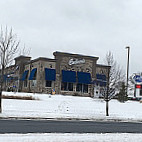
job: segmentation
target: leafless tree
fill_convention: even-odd
[[[119,63],[118,65],[114,58],[112,53],[111,52],[110,50],[106,55],[105,61],[106,65],[111,66],[109,76],[109,88],[115,88],[116,91],[120,91],[119,90],[121,83],[121,82],[125,82],[125,75],[123,70],[120,66]]]
[[[3,78],[6,67],[8,67],[12,62],[16,53],[17,53],[19,45],[19,40],[18,42],[16,34],[13,34],[12,27],[9,32],[6,26],[5,30],[3,30],[1,26],[0,35],[0,63],[1,75],[0,90],[0,114],[2,111],[2,93],[3,89],[4,77]]]
[[[106,54],[105,63],[105,64],[109,66],[111,68],[108,68],[108,72],[107,85],[104,89],[103,93],[104,99],[106,102],[106,116],[109,116],[108,107],[108,102],[116,95],[115,91],[119,91],[120,90],[121,82],[124,82],[125,78],[125,74],[123,72],[122,68],[120,68],[120,67],[114,59],[113,55],[110,51]]]
[[[20,48],[18,53],[20,57],[20,55],[29,55],[31,50],[31,48],[29,48],[27,49],[24,43],[24,46],[21,50]]]

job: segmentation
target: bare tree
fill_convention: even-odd
[[[110,50],[106,55],[105,63],[109,66],[111,66],[109,76],[109,88],[114,88],[116,92],[117,91],[121,90],[120,89],[119,86],[120,88],[120,83],[123,82],[125,82],[125,76],[124,72],[120,66],[119,63],[118,65],[114,58],[112,53],[111,52]]]
[[[22,49],[19,49],[19,56],[22,55],[29,55],[31,50],[31,48],[26,49],[28,48],[25,47],[25,43],[24,46]]]
[[[108,73],[107,77],[108,75],[107,82],[107,86],[104,88],[102,96],[103,95],[104,97],[105,102],[106,100],[106,116],[109,116],[108,109],[108,102],[116,95],[115,91],[119,91],[120,89],[121,82],[124,82],[125,78],[125,73],[124,75],[123,71],[114,59],[113,56],[113,55],[110,51],[106,54],[105,63],[105,64],[109,66],[111,68],[108,68]]]
[[[0,90],[0,114],[2,111],[2,94],[3,88],[4,78],[4,74],[6,67],[8,67],[12,62],[14,58],[14,55],[17,53],[19,45],[19,41],[17,41],[17,37],[16,34],[13,34],[12,27],[9,32],[6,26],[5,31],[4,31],[1,26],[0,37],[0,63],[1,75]]]

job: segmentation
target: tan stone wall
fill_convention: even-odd
[[[62,70],[67,70],[83,72],[87,72],[91,74],[91,78],[93,75],[92,76],[93,70],[93,64],[95,64],[94,61],[88,59],[77,57],[79,56],[74,57],[63,56],[59,57],[58,57],[60,62],[57,63],[61,65],[60,66],[58,69],[59,69],[59,73],[55,76],[57,76],[56,79],[56,85],[57,83],[56,89],[58,93],[70,95],[86,96],[93,96],[94,88],[93,90],[93,86],[92,84],[88,85],[88,93],[84,93],[76,92],[76,84],[78,83],[74,83],[73,86],[73,91],[67,92],[69,91],[62,91],[61,88],[62,74]],[[73,58],[74,59],[85,59],[85,63],[78,64],[74,65],[69,65],[69,60]]]
[[[108,71],[109,69],[107,67],[99,66],[96,68],[96,74],[102,74],[106,75],[107,78],[108,75]]]
[[[39,61],[26,65],[25,66],[25,70],[29,70],[29,74],[28,77],[29,79],[30,71],[32,71],[32,69],[37,68],[37,74],[36,79],[37,83],[36,81],[36,86],[32,86],[32,80],[28,80],[28,86],[26,87],[25,88],[23,83],[23,87],[22,90],[28,92],[26,91],[31,92],[35,92],[44,93],[51,94],[51,89],[54,88],[55,88],[55,84],[54,80],[52,83],[52,87],[45,87],[45,68],[51,68],[55,69],[55,62],[50,62],[39,60]]]

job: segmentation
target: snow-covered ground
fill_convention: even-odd
[[[127,133],[121,134],[68,134],[70,133],[64,134],[52,134],[47,133],[43,134],[0,134],[0,141],[3,142],[141,142],[142,140],[142,134],[131,134]]]
[[[57,95],[38,94],[28,93],[18,93],[14,94],[13,92],[3,92],[4,95],[30,96],[34,96],[37,100],[28,100],[8,99],[3,99],[2,101],[2,105],[3,111],[1,115],[0,113],[0,117],[6,118],[10,117],[29,118],[59,118],[69,118],[80,119],[105,120],[113,120],[111,119],[126,121],[142,121],[142,103],[134,101],[128,101],[125,103],[121,103],[116,100],[111,100],[109,103],[109,117],[105,117],[105,101],[101,99],[97,99],[86,97],[69,96]]]
[[[105,101],[101,100],[102,99],[97,99],[86,97],[69,96],[57,95],[37,94],[29,93],[19,93],[7,92],[3,92],[3,95],[12,96],[10,95],[19,96],[32,96],[37,100],[29,100],[7,99],[2,99],[2,105],[3,111],[0,115],[1,118],[14,118],[16,117],[21,118],[25,118],[46,119],[51,118],[55,119],[60,118],[87,119],[94,120],[112,120],[133,121],[142,121],[142,103],[133,101],[128,101],[125,103],[121,103],[116,100],[111,100],[109,103],[109,112],[110,116],[108,117],[105,116]],[[136,142],[141,142],[142,134],[132,134],[128,133],[118,134],[113,134],[109,133],[105,134],[77,134],[69,133],[63,134],[51,133],[39,134],[0,134],[0,141],[7,142],[44,142],[101,142],[111,142],[109,141],[122,142],[122,141],[129,142],[131,141]]]

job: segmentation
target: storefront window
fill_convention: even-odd
[[[27,87],[28,82],[27,84],[27,82],[29,81],[25,80],[24,81],[24,87]]]
[[[52,87],[52,81],[50,81],[46,80],[45,88],[46,87]]]
[[[68,91],[73,91],[73,83],[68,83]]]
[[[83,84],[83,91],[84,93],[88,93],[88,85],[87,84]]]
[[[88,85],[86,84],[82,84],[78,83],[76,89],[77,92],[88,93]]]
[[[78,92],[82,92],[82,84],[77,84],[76,91]]]
[[[73,83],[66,82],[62,82],[61,86],[61,90],[66,91],[73,91]]]

